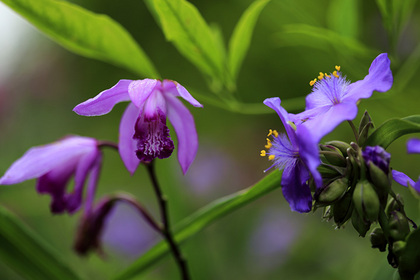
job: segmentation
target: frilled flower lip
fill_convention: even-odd
[[[280,146],[287,147],[287,149],[282,149],[282,155],[279,155],[285,159],[275,159],[275,165],[280,169],[284,169],[281,183],[283,194],[293,211],[301,212],[309,212],[312,207],[312,197],[310,189],[307,183],[311,175],[314,179],[316,186],[321,188],[322,184],[322,178],[317,168],[321,164],[317,143],[307,128],[298,125],[295,130],[290,124],[289,113],[282,107],[280,98],[269,98],[264,101],[264,104],[276,111],[280,118],[284,126],[290,142],[289,144],[285,137],[279,136],[275,140]],[[272,148],[276,149],[276,143],[274,143]],[[275,155],[275,150],[273,154]]]
[[[306,111],[295,115],[290,113],[290,119],[297,124],[301,124],[307,128],[318,141],[323,137],[329,133],[342,122],[348,120],[353,120],[357,115],[357,102],[361,99],[365,99],[370,97],[374,91],[383,92],[388,91],[392,86],[393,82],[393,78],[390,66],[390,61],[386,53],[382,53],[375,58],[370,67],[368,75],[362,80],[350,84],[341,74],[335,76],[327,77],[315,83],[313,91],[306,98]]]
[[[97,141],[92,138],[77,136],[70,136],[56,142],[42,146],[33,147],[29,150],[9,168],[0,180],[0,185],[8,185],[20,183],[27,180],[37,178],[37,190],[41,193],[49,193],[52,197],[51,210],[55,213],[60,213],[64,211],[72,213],[79,209],[82,203],[83,192],[85,181],[89,177],[88,196],[92,197],[96,188],[97,178],[101,163],[101,154],[98,148]],[[72,193],[66,193],[66,186],[69,180],[74,175],[75,186]],[[96,176],[89,176],[95,172]],[[86,205],[87,209],[91,206]]]
[[[167,80],[143,79],[145,80],[121,80],[113,87],[103,91],[95,97],[88,100],[78,105],[73,109],[77,114],[87,116],[97,116],[109,113],[117,103],[125,101],[131,101],[124,113],[120,123],[119,134],[119,153],[128,171],[133,174],[137,168],[140,161],[136,156],[136,144],[133,138],[136,122],[141,114],[153,114],[154,110],[159,109],[165,113],[173,127],[178,137],[178,160],[184,174],[185,174],[195,157],[198,147],[198,138],[193,117],[189,111],[177,97],[181,97],[196,107],[203,107],[200,103],[192,97],[190,93],[181,85],[175,81]],[[157,91],[164,99],[156,103],[147,101],[155,99]]]

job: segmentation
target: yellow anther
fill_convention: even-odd
[[[319,72],[319,74],[318,79],[321,80],[324,78],[324,74],[321,72]]]
[[[325,76],[329,78],[331,78],[331,76],[326,73],[325,72]]]
[[[263,157],[266,156],[266,151],[265,150],[261,150],[260,155],[261,156]]]
[[[272,129],[269,129],[269,133],[268,133],[267,137],[271,136],[273,133]]]
[[[341,66],[337,66],[336,64],[335,68],[338,72],[339,70],[340,72]]]
[[[267,140],[267,145],[266,143],[265,148],[270,149],[272,146],[272,144],[270,140],[269,139],[265,139]]]
[[[337,71],[334,71],[333,74],[335,77],[339,78],[339,74],[338,76]]]
[[[317,79],[316,78],[313,80],[311,80],[309,84],[311,85],[309,86],[312,86],[316,83]]]
[[[275,137],[278,137],[279,134],[278,133],[276,130],[273,130],[272,133]]]
[[[276,155],[271,155],[267,158],[270,160],[274,160],[275,156]]]

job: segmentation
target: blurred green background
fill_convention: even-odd
[[[304,109],[304,96],[311,91],[309,83],[320,72],[331,72],[335,65],[341,65],[342,72],[353,82],[366,76],[371,61],[380,53],[389,52],[394,78],[394,87],[389,93],[377,93],[359,104],[359,116],[366,108],[377,126],[389,118],[419,114],[419,86],[418,82],[420,59],[420,7],[414,0],[406,2],[400,11],[394,7],[393,14],[387,14],[379,8],[381,1],[343,0],[339,1],[271,0],[262,12],[256,26],[249,50],[238,76],[235,97],[242,103],[261,103],[265,98],[277,96],[284,100],[301,97],[288,108],[292,112]],[[279,189],[209,226],[182,246],[194,279],[392,279],[393,271],[386,262],[386,254],[370,248],[369,238],[360,238],[351,226],[336,231],[332,223],[322,222],[320,211],[304,215],[291,212]],[[75,55],[53,42],[0,2],[1,32],[18,37],[1,36],[0,45],[8,62],[0,62],[0,173],[4,171],[30,147],[52,142],[69,133],[116,141],[120,117],[126,105],[119,103],[109,115],[89,118],[76,115],[72,110],[75,105],[114,85],[120,79],[139,79],[131,73],[102,62]],[[207,103],[199,97],[208,94],[209,88],[203,75],[168,42],[143,1],[77,0],[72,2],[94,12],[106,14],[123,25],[143,48],[164,78],[175,80],[198,93],[197,97],[204,105],[203,109],[188,107],[195,118],[200,144],[196,159],[188,173],[184,177],[175,157],[158,161],[157,169],[160,182],[169,199],[169,207],[173,224],[215,199],[242,189],[258,181],[269,164],[258,152],[263,148],[268,128],[282,130],[282,124],[274,113],[266,109],[267,114],[244,114],[227,110]],[[104,234],[105,260],[94,254],[80,258],[71,250],[79,215],[52,215],[49,210],[50,197],[36,194],[34,180],[13,186],[1,186],[0,203],[12,211],[41,236],[77,271],[87,279],[107,279],[123,269],[159,240],[128,207],[119,207],[110,220]],[[132,178],[114,151],[105,150],[103,169],[96,198],[120,190],[132,193],[157,216],[157,206],[146,171],[141,166]],[[220,28],[225,42],[229,40],[235,25],[243,12],[254,1],[248,0],[224,0],[202,1],[189,1],[196,6],[207,22]],[[420,155],[406,155],[405,141],[410,137],[402,137],[387,149],[392,155],[392,166],[415,178],[420,174]],[[171,257],[167,257],[136,279],[178,279],[178,272]],[[419,204],[404,187],[394,185],[395,192],[403,194],[409,216],[419,223]],[[352,141],[352,132],[346,123],[325,138]],[[0,279],[22,279],[18,274],[0,262]]]

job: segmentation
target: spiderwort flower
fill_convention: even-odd
[[[389,174],[389,168],[391,156],[391,154],[389,153],[384,149],[380,146],[368,146],[362,151],[362,155],[367,165],[371,162],[382,170],[385,174]]]
[[[96,187],[101,165],[102,156],[98,146],[98,141],[92,138],[77,136],[70,136],[56,142],[46,145],[31,148],[7,170],[3,177],[0,178],[0,185],[7,185],[16,184],[30,179],[37,178],[36,190],[40,193],[46,193],[52,196],[51,209],[52,213],[61,213],[66,211],[73,214],[82,205],[83,190],[86,179],[89,177],[88,183],[87,200],[85,205],[85,209],[91,208],[90,207]],[[66,192],[66,186],[73,174],[75,183],[73,192],[69,193]]]
[[[268,139],[266,147],[269,151],[261,150],[261,156],[268,155],[269,160],[273,160],[273,164],[269,169],[274,166],[283,171],[281,184],[283,194],[293,211],[301,212],[309,212],[312,207],[312,196],[308,181],[312,175],[317,187],[322,187],[322,178],[317,168],[321,162],[320,160],[318,146],[308,129],[300,125],[295,126],[290,120],[287,111],[282,107],[280,98],[269,98],[264,101],[264,104],[276,111],[280,118],[285,128],[288,138],[283,134],[271,130],[268,136],[272,136],[272,140]]]
[[[304,124],[318,141],[324,136],[329,133],[342,122],[346,120],[353,120],[357,114],[357,104],[360,99],[368,98],[372,95],[373,91],[384,92],[389,90],[393,83],[392,73],[390,67],[390,60],[385,52],[376,57],[369,69],[369,74],[362,80],[352,83],[342,76],[339,66],[335,66],[336,70],[329,75],[325,73],[320,72],[318,78],[311,81],[310,84],[313,88],[312,92],[306,97],[306,111],[295,115],[291,114],[290,119],[297,124]]]
[[[133,174],[140,162],[149,162],[155,158],[166,158],[170,156],[174,148],[166,122],[166,116],[173,126],[178,137],[178,157],[183,173],[187,171],[195,156],[198,146],[197,135],[193,117],[186,107],[176,97],[181,97],[197,108],[203,106],[194,99],[184,87],[175,81],[167,80],[143,79],[145,80],[121,80],[113,87],[78,105],[73,109],[77,114],[87,116],[96,116],[109,113],[116,103],[127,101],[131,101],[124,113],[120,123],[119,134],[119,153],[128,171]]]
[[[392,170],[392,172],[393,180],[402,185],[407,187],[410,186],[419,194],[420,194],[420,176],[419,178],[417,182],[416,182],[402,172],[394,170]],[[420,153],[420,139],[410,139],[407,143],[407,151],[409,154],[414,153]]]

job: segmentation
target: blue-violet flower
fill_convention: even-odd
[[[419,195],[420,193],[420,176],[419,178],[417,182],[416,182],[402,172],[396,170],[392,170],[392,172],[393,180],[402,185],[408,187],[412,187]],[[410,139],[407,143],[407,151],[409,154],[414,153],[420,153],[420,139]]]
[[[31,179],[37,178],[36,190],[40,193],[46,193],[52,196],[51,209],[52,213],[61,213],[66,211],[72,213],[79,209],[82,203],[83,191],[85,182],[89,176],[87,195],[85,206],[85,211],[89,211],[92,203],[101,166],[102,155],[99,149],[97,140],[92,138],[76,136],[70,136],[56,142],[46,145],[31,148],[7,170],[3,177],[0,178],[0,185],[7,185],[16,184]],[[70,193],[66,193],[66,186],[73,175],[74,177],[74,190]]]
[[[167,80],[143,79],[145,80],[121,80],[113,87],[103,91],[95,97],[88,100],[78,105],[73,109],[77,114],[87,116],[96,116],[109,113],[116,103],[127,101],[131,101],[124,113],[120,123],[119,134],[119,153],[128,171],[133,174],[140,162],[149,162],[155,158],[166,158],[170,156],[174,148],[174,144],[169,134],[169,130],[166,124],[167,117],[173,126],[178,137],[178,157],[183,173],[187,171],[195,156],[198,146],[197,134],[193,117],[186,107],[176,97],[181,97],[197,108],[202,106],[184,87],[175,81]]]
[[[369,74],[362,80],[352,83],[342,76],[339,66],[336,66],[336,70],[329,75],[325,73],[320,72],[318,79],[315,79],[309,83],[314,87],[312,91],[306,98],[306,111],[295,115],[291,114],[290,119],[296,124],[301,124],[307,127],[318,141],[324,136],[329,133],[342,122],[346,120],[353,120],[357,114],[357,104],[360,99],[368,98],[372,95],[373,91],[384,92],[389,90],[393,83],[393,78],[390,66],[390,60],[385,52],[376,57],[369,69]]]
[[[269,169],[275,166],[280,170],[283,170],[281,185],[283,194],[293,211],[301,212],[309,212],[312,207],[312,196],[308,181],[312,176],[317,187],[322,187],[322,179],[317,167],[321,164],[317,143],[307,128],[300,125],[295,126],[290,120],[287,111],[282,107],[280,98],[269,98],[264,101],[264,104],[276,111],[280,118],[285,128],[288,138],[283,134],[271,130],[268,136],[272,136],[272,140],[268,139],[266,147],[269,151],[261,150],[261,156],[268,155],[269,160],[273,160],[273,164]]]

